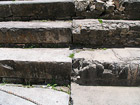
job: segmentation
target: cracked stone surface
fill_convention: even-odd
[[[140,45],[140,33],[139,31],[140,27],[140,23],[139,21],[135,21],[119,20],[102,20],[102,22],[101,24],[98,20],[92,19],[85,19],[81,20],[74,20],[73,23],[73,31],[72,29],[73,37],[73,43],[76,44],[87,45],[94,47],[102,46],[103,47],[135,47]]]
[[[0,48],[0,76],[2,79],[1,81],[9,82],[24,83],[24,82],[31,83],[41,83],[54,82],[54,81],[58,84],[69,84],[70,82],[71,64],[71,58],[67,57],[70,55],[71,51],[68,50],[70,49],[65,48],[63,49],[59,48],[55,49],[55,48],[48,49],[46,48],[42,49],[38,48],[31,49],[5,48]]]
[[[140,105],[140,87],[120,87],[98,86],[83,86],[76,84],[72,83],[71,88],[71,96],[73,101],[73,105]]]
[[[138,48],[127,48],[117,49],[113,48],[115,49],[99,50],[89,51],[87,50],[76,53],[75,54],[73,61],[73,73],[72,71],[73,81],[74,81],[79,84],[86,85],[116,85],[127,86],[140,85],[140,49]]]
[[[0,86],[0,89],[4,89],[5,90],[13,93],[17,95],[25,97],[29,99],[37,102],[38,104],[43,105],[69,105],[69,95],[66,93],[59,91],[54,90],[52,89],[36,88],[27,88],[21,87],[5,86]],[[18,104],[23,105],[37,105],[29,101],[19,97],[15,96],[11,94],[6,93],[2,91],[0,91],[0,105],[20,105]]]

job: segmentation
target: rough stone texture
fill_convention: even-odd
[[[66,93],[50,89],[36,88],[25,88],[21,87],[5,86],[0,86],[0,88],[11,92],[21,96],[23,96],[34,101],[35,101],[41,105],[68,105],[69,103],[69,95]],[[37,105],[33,103],[29,101],[28,101],[16,96],[0,91],[0,104],[3,105]]]
[[[57,22],[51,22],[47,21],[49,22],[0,22],[0,43],[19,43],[38,43],[55,44],[67,44],[71,43],[71,22],[65,22],[61,21]]]
[[[73,101],[73,105],[139,105],[140,103],[140,87],[110,87],[104,86],[106,87],[102,86],[82,86],[72,83],[71,88],[71,96]]]
[[[2,81],[7,82],[12,82],[23,83],[23,81],[26,83],[42,83],[53,82],[61,85],[62,84],[68,84],[70,83],[71,65],[71,59],[68,57],[70,53],[71,52],[67,49],[25,49],[16,49],[12,48],[12,49],[5,48],[1,48],[0,51],[0,77],[3,78]]]
[[[73,0],[34,0],[30,1],[1,1],[0,4],[0,19],[1,21],[14,20],[22,20],[26,21],[31,20],[49,19],[53,20],[58,19],[56,20],[63,19],[72,19],[73,16],[75,16],[75,9],[74,5]]]
[[[126,47],[124,46],[130,47],[135,46],[139,47],[140,45],[140,21],[135,21],[117,20],[103,20],[102,19],[103,23],[100,23],[98,20],[86,19],[84,20],[74,20],[73,23],[73,43],[76,44],[86,45],[90,45],[93,47]]]
[[[112,19],[128,19],[133,20],[131,19],[136,20],[134,19],[139,20],[140,18],[140,10],[139,12],[140,5],[140,1],[138,0],[75,0],[75,2],[76,14],[77,18],[95,18]],[[81,8],[85,8],[83,9],[79,9],[79,7]]]
[[[118,19],[139,20],[140,18],[140,10],[139,12],[140,5],[140,1],[138,0],[29,0],[31,1],[25,0],[26,1],[21,0],[18,0],[14,1],[0,1],[0,21],[19,20],[27,21],[32,20],[43,20],[41,19],[48,20],[57,20],[64,19],[64,20],[76,18],[93,18],[114,19]]]
[[[138,48],[126,48],[124,49],[110,49],[104,50],[86,51],[80,51],[80,52],[75,54],[75,56],[73,60],[73,73],[72,71],[73,80],[77,83],[83,85],[111,85],[129,86],[140,85],[140,49]]]
[[[122,4],[124,8],[125,6],[125,11],[124,9],[125,13],[124,12],[126,19],[134,19],[139,20],[140,18],[140,10],[137,8],[140,8],[140,0],[124,0],[123,4]]]

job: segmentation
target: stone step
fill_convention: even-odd
[[[99,19],[97,18],[108,19],[116,19],[139,20],[140,18],[140,10],[139,12],[140,5],[140,1],[138,0],[93,0],[13,0],[15,1],[10,0],[6,1],[2,0],[0,0],[0,21],[9,21],[13,20],[17,21],[18,20],[22,21],[37,20],[70,20],[74,18],[80,19],[83,18],[94,18]]]
[[[118,87],[104,86],[83,86],[76,84],[72,83],[71,88],[71,95],[73,104],[71,105],[139,105],[140,103],[140,87],[120,87],[116,86]]]
[[[111,49],[100,49],[96,50],[92,49],[86,50],[78,50],[78,49],[73,52],[75,52],[73,60],[73,70],[72,77],[73,81],[81,85],[90,85],[113,86],[140,86],[140,48],[124,48],[116,49],[118,48],[113,48]]]
[[[69,94],[65,93],[61,91],[54,90],[54,89],[45,88],[27,87],[29,88],[25,87],[8,86],[3,85],[5,86],[0,86],[0,104],[3,105],[69,105]],[[5,90],[3,91],[1,91],[1,89],[3,90]],[[8,91],[6,92],[5,92],[4,91]],[[7,92],[9,92],[8,94]]]
[[[96,19],[83,19],[85,20],[81,20],[65,21],[47,21],[43,22],[39,21],[23,22],[0,22],[0,44],[48,44],[52,44],[56,45],[60,44],[60,46],[63,45],[81,46],[84,47],[112,47],[139,47],[140,45],[140,35],[139,37],[140,31],[140,21],[136,21],[118,20],[102,20],[102,23],[98,22],[100,21]]]
[[[73,44],[77,45],[77,44],[86,46],[97,47],[139,47],[140,45],[140,21],[136,21],[118,20],[101,20],[89,19],[85,19],[83,20],[74,20],[73,23]]]
[[[35,84],[44,83],[42,84],[51,83],[55,83],[60,85],[69,84],[70,84],[71,66],[72,64],[71,59],[69,56],[71,52],[70,50],[66,48],[60,49],[61,48],[55,49],[39,48],[29,49],[11,48],[0,48],[0,78],[1,82],[12,83],[20,83]]]
[[[71,22],[57,21],[48,21],[46,22],[35,21],[31,22],[0,22],[0,43],[4,43],[5,44],[9,43],[14,44],[22,43],[27,44],[33,43],[40,44],[38,43],[51,44],[70,44],[71,42],[71,36],[72,38],[71,31]]]
[[[18,1],[14,0],[16,1],[0,1],[0,19],[1,21],[14,20],[22,20],[26,21],[31,20],[46,20],[50,19],[53,20],[57,20],[64,19],[64,20],[68,19],[72,19],[72,18],[75,14],[75,9],[74,5],[73,0],[37,0],[23,1]]]

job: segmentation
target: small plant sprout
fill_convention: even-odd
[[[99,23],[101,23],[102,25],[103,21],[102,19],[98,19]]]
[[[74,53],[73,53],[69,55],[70,58],[74,58]]]

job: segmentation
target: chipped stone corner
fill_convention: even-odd
[[[111,18],[115,19],[120,18],[124,18],[123,15],[123,14],[125,7],[123,7],[123,1],[121,0],[75,0],[75,5],[77,16],[77,17],[86,18]]]
[[[73,66],[72,77],[72,81],[77,83],[81,85],[103,85],[120,86],[138,86],[140,81],[140,64],[130,63],[121,62],[117,63],[113,62],[111,63],[107,62],[91,61],[83,59],[73,59]]]

